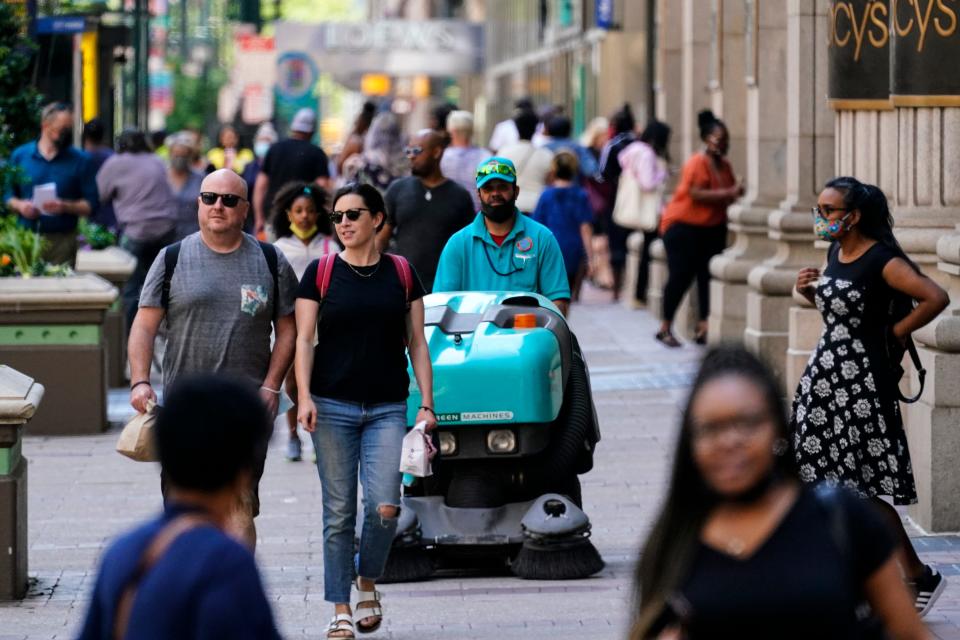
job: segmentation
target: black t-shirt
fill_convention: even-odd
[[[318,178],[329,176],[328,158],[323,150],[308,141],[292,138],[273,143],[263,161],[261,171],[269,177],[269,185],[264,204],[266,216],[269,216],[275,194],[288,182],[295,181],[312,182]]]
[[[690,617],[684,626],[689,638],[790,639],[847,639],[855,637],[855,608],[863,599],[862,584],[893,554],[894,542],[886,523],[873,505],[846,491],[836,490],[831,498],[818,497],[812,488],[804,487],[796,502],[771,536],[749,557],[738,559],[700,543],[688,578],[680,592],[690,608]],[[834,515],[838,506],[844,522],[846,551],[842,551]],[[832,506],[824,500],[834,500]]]
[[[326,297],[321,305],[317,331],[318,343],[315,348],[310,390],[313,395],[341,400],[368,403],[403,402],[409,396],[405,338],[407,306],[402,282],[390,259],[384,256],[377,265],[366,267],[351,267],[338,256],[335,260]],[[320,302],[320,294],[316,284],[318,261],[314,260],[306,269],[297,292],[297,297]],[[424,289],[412,265],[413,284],[410,301],[424,297]]]
[[[417,177],[412,176],[396,180],[385,192],[385,202],[390,223],[393,227],[393,251],[405,257],[415,266],[422,277],[427,291],[431,291],[442,251],[450,237],[459,230],[472,223],[476,214],[470,194],[460,185],[450,179],[431,189],[427,189]]]

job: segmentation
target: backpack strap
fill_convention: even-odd
[[[266,242],[258,241],[271,274],[273,282],[273,319],[276,320],[278,311],[278,295],[279,291],[278,258],[276,249],[274,245]]]
[[[898,394],[901,401],[905,403],[910,404],[917,402],[920,398],[923,392],[927,371],[922,365],[918,352],[912,337],[908,336],[906,340],[906,349],[917,372],[919,380],[919,391],[912,397],[906,397],[898,390]]]
[[[404,290],[406,306],[409,311],[413,286],[413,281],[412,270],[408,260],[401,256],[389,253],[384,254],[391,260],[400,280]]]
[[[336,256],[336,253],[328,253],[318,259],[318,263],[315,284],[320,297],[321,306],[327,294],[331,281],[333,268]]]
[[[161,292],[161,299],[160,304],[166,315],[169,306],[171,281],[177,264],[181,247],[181,241],[178,241],[164,248],[164,273]]]

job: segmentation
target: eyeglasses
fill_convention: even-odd
[[[701,446],[710,446],[716,443],[723,434],[730,432],[737,436],[739,440],[747,440],[757,435],[763,427],[771,422],[771,416],[766,412],[742,415],[723,420],[692,424],[691,432],[694,443]]]
[[[334,211],[329,214],[329,219],[333,224],[338,225],[342,223],[344,216],[351,221],[357,221],[363,211],[372,211],[367,208],[356,208],[343,211]]]
[[[478,178],[494,174],[497,174],[508,177],[516,178],[516,172],[513,166],[503,163],[491,162],[478,168],[477,173]]]
[[[213,192],[202,192],[199,196],[204,205],[213,205],[217,202],[218,198],[222,201],[224,207],[229,208],[233,208],[237,206],[241,200],[245,200],[245,198],[235,194],[220,194]]]
[[[417,156],[423,152],[423,148],[420,146],[409,146],[404,148],[405,157],[411,158]]]
[[[821,207],[818,205],[814,205],[811,210],[812,215],[814,218],[821,217],[828,218],[833,213],[838,211],[849,212],[854,209],[847,207]]]

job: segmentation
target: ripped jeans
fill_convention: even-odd
[[[355,575],[371,579],[379,578],[383,573],[396,530],[400,500],[401,474],[399,470],[403,438],[406,433],[406,403],[364,404],[312,396],[317,408],[317,425],[312,437],[317,456],[317,465],[322,487],[323,525],[324,596],[326,601],[334,603],[349,603],[352,584]],[[357,515],[358,470],[363,489],[364,518],[358,555],[354,559],[354,542]],[[394,506],[392,517],[382,517],[378,508]]]

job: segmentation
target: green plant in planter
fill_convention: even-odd
[[[66,276],[74,272],[68,265],[51,265],[43,260],[42,256],[46,241],[38,233],[18,225],[15,219],[11,216],[0,218],[0,277]]]
[[[78,241],[84,246],[94,250],[100,250],[117,244],[117,235],[102,225],[92,222],[85,218],[80,218],[78,225]]]

